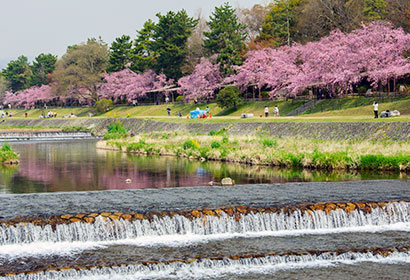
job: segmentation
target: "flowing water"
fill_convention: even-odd
[[[287,279],[410,279],[410,183],[406,174],[394,173],[370,173],[314,172],[303,170],[287,170],[216,163],[204,163],[169,157],[164,158],[132,156],[114,152],[96,150],[94,141],[62,142],[12,144],[21,156],[20,168],[1,170],[0,221],[0,279],[14,280],[73,279]],[[239,183],[270,183],[270,185],[247,185],[228,188],[199,186],[226,176],[232,177]],[[295,182],[326,181],[321,183],[275,183]],[[373,179],[402,179],[401,181]],[[342,180],[350,182],[325,182]],[[121,190],[117,189],[145,189],[141,190]]]

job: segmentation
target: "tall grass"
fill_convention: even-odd
[[[291,167],[336,170],[340,169],[351,170],[398,170],[410,172],[410,142],[396,142],[387,140],[379,142],[365,141],[318,140],[284,137],[250,136],[204,135],[194,135],[187,133],[166,134],[156,133],[148,135],[143,135],[125,140],[114,140],[108,143],[114,147],[125,147],[128,152],[163,154],[209,160],[227,161],[247,164]]]
[[[18,162],[18,155],[14,152],[12,148],[9,144],[5,143],[0,148],[0,163],[8,163],[13,162],[14,164],[17,160]]]
[[[111,139],[120,139],[126,137],[127,137],[128,133],[126,129],[121,122],[117,120],[113,123],[109,124],[108,128],[108,132],[104,135],[104,139],[106,140]]]

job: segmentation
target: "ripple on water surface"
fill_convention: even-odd
[[[115,189],[132,189],[182,187],[205,185],[210,181],[219,181],[224,177],[232,177],[237,184],[275,183],[296,182],[329,181],[381,179],[410,179],[406,173],[371,172],[312,171],[300,169],[282,169],[260,166],[253,166],[215,162],[203,162],[171,157],[153,157],[129,155],[113,151],[97,150],[95,146],[95,141],[77,141],[75,142],[57,142],[12,144],[14,149],[20,154],[20,166],[11,168],[0,167],[0,193],[25,193],[79,191]]]

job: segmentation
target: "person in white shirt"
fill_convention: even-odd
[[[265,117],[268,117],[269,115],[269,110],[267,106],[266,105],[264,111],[265,113]]]
[[[378,118],[378,105],[377,101],[375,101],[373,102],[374,114],[374,118]]]
[[[276,104],[273,111],[274,112],[274,116],[277,117],[279,116],[279,110]]]

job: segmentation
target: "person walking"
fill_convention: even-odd
[[[277,117],[279,116],[279,110],[276,104],[273,111],[274,112],[274,116]]]
[[[169,103],[169,99],[168,95],[165,99],[167,105]]]
[[[377,101],[375,101],[373,102],[374,114],[374,118],[378,118],[378,105]]]
[[[264,113],[265,111],[265,117],[268,117],[269,115],[269,111],[268,106],[265,106]]]
[[[171,109],[169,106],[167,109],[168,116],[172,115],[171,114]]]

